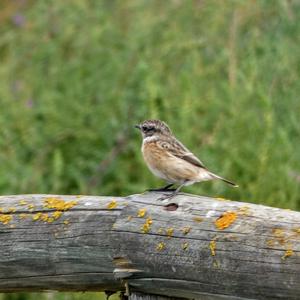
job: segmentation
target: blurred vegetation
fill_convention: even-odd
[[[132,125],[149,118],[158,118],[167,122],[180,140],[188,146],[212,170],[238,183],[241,188],[233,189],[220,182],[198,184],[185,189],[186,192],[215,196],[300,210],[300,121],[300,83],[300,2],[291,0],[222,1],[216,0],[151,0],[112,0],[102,1],[74,0],[58,1],[2,0],[0,6],[0,108],[0,194],[40,193],[114,195],[125,195],[141,192],[150,187],[163,184],[147,170],[140,153],[141,138]],[[0,299],[13,299],[6,295]]]

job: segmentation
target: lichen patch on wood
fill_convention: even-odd
[[[157,244],[156,249],[158,251],[163,251],[166,247],[165,243],[163,242],[161,242]]]
[[[209,246],[211,253],[212,256],[215,256],[216,254],[216,242],[217,241],[213,240],[211,242],[210,240]]]
[[[140,209],[139,208],[137,215],[139,218],[143,218],[146,214],[146,209],[144,208]]]
[[[237,215],[236,213],[231,211],[227,211],[220,217],[215,221],[215,225],[218,229],[222,230],[228,227],[237,219]]]
[[[72,208],[79,203],[76,201],[65,201],[62,199],[57,198],[53,197],[49,197],[44,200],[44,207],[50,209],[54,209],[60,211],[66,211]]]
[[[112,200],[112,201],[108,203],[107,208],[111,210],[117,208],[117,201],[116,200]]]
[[[12,219],[13,218],[12,215],[4,214],[0,214],[0,222],[5,225],[7,225]]]

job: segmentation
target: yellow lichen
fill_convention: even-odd
[[[284,233],[283,229],[278,228],[274,228],[272,231],[273,234],[278,237],[282,237],[284,234]]]
[[[131,216],[131,215],[127,217],[127,220],[130,221],[132,220],[133,216]]]
[[[167,234],[168,238],[172,238],[170,237],[172,236],[174,232],[174,228],[170,227],[171,228],[167,228]]]
[[[244,206],[240,207],[238,211],[239,215],[243,215],[248,216],[250,214],[249,209],[251,209],[247,206]]]
[[[146,209],[144,207],[143,209],[139,209],[137,216],[141,218],[143,218],[144,217],[146,213]]]
[[[292,230],[298,234],[300,234],[300,228],[296,228]]]
[[[149,232],[151,227],[152,221],[151,217],[148,217],[145,222],[142,226],[141,229],[142,233],[147,233]]]
[[[29,214],[22,213],[19,215],[20,219],[24,219],[29,217]]]
[[[221,197],[216,197],[215,199],[219,200],[220,201],[230,201],[228,199]]]
[[[183,234],[187,235],[191,230],[191,227],[189,226],[187,226],[182,229]]]
[[[6,225],[12,220],[12,216],[11,215],[1,214],[0,215],[0,222],[4,224],[5,225]]]
[[[65,220],[63,221],[64,225],[68,225],[69,224],[69,220]]]
[[[214,268],[219,268],[220,267],[220,263],[216,260],[214,260],[213,265]]]
[[[226,212],[220,217],[215,221],[215,225],[218,229],[222,230],[228,227],[236,220],[237,216],[238,215],[234,212],[227,211],[229,212]]]
[[[275,240],[269,239],[268,241],[267,239],[267,244],[269,247],[273,247],[275,244]]]
[[[68,201],[68,202],[58,198],[52,197],[48,198],[47,197],[44,201],[44,207],[45,207],[49,209],[55,209],[59,211],[66,211],[77,205],[78,202],[76,201]]]
[[[159,233],[157,234],[164,234],[164,229],[160,227],[157,232]]]
[[[19,203],[19,205],[23,205],[21,206],[26,205],[27,205],[27,201],[23,200],[20,200]]]
[[[281,245],[282,245],[286,244],[287,238],[284,236],[285,234],[284,230],[280,228],[275,228],[271,230],[273,231],[272,232],[275,237],[276,241]]]
[[[35,207],[35,205],[33,204],[29,204],[28,207],[29,210],[33,210]]]
[[[62,216],[62,211],[56,211],[52,213],[52,217],[56,220]]]
[[[161,251],[165,249],[166,248],[165,243],[161,242],[156,246],[156,250],[158,251]]]
[[[289,257],[293,255],[294,255],[294,251],[291,249],[287,249],[284,254],[281,258],[283,260],[284,260]]]
[[[212,256],[215,256],[216,254],[215,249],[216,251],[216,244],[215,240],[211,240],[213,241],[210,241],[209,246],[211,253]]]
[[[43,213],[41,216],[41,220],[45,222],[47,222],[49,218],[48,214],[47,213]]]
[[[40,219],[42,215],[42,213],[40,212],[37,213],[32,216],[33,221],[36,221]]]
[[[117,201],[116,200],[112,200],[107,206],[108,209],[115,209],[117,206]]]
[[[186,242],[182,244],[182,248],[183,250],[187,250],[187,249],[189,245],[189,244],[190,243]]]
[[[203,220],[203,218],[198,216],[194,217],[193,216],[193,221],[197,222],[198,223],[202,222]]]
[[[16,209],[15,207],[10,207],[8,210],[8,212],[13,213],[17,210]]]

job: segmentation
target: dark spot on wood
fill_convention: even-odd
[[[177,206],[179,205],[175,203],[171,203],[166,205],[165,204],[164,209],[168,211],[173,211],[177,210],[179,206]]]

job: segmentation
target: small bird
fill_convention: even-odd
[[[174,197],[180,190],[184,186],[191,185],[197,182],[207,181],[217,179],[221,180],[237,188],[236,184],[224,178],[209,171],[201,161],[179,141],[176,138],[172,133],[169,127],[165,122],[158,120],[146,120],[140,124],[134,126],[142,132],[143,141],[141,150],[145,161],[151,172],[158,177],[163,179],[169,184],[155,191],[173,191],[173,193],[163,196],[160,200]],[[168,189],[175,184],[179,184],[178,188],[174,190]]]

